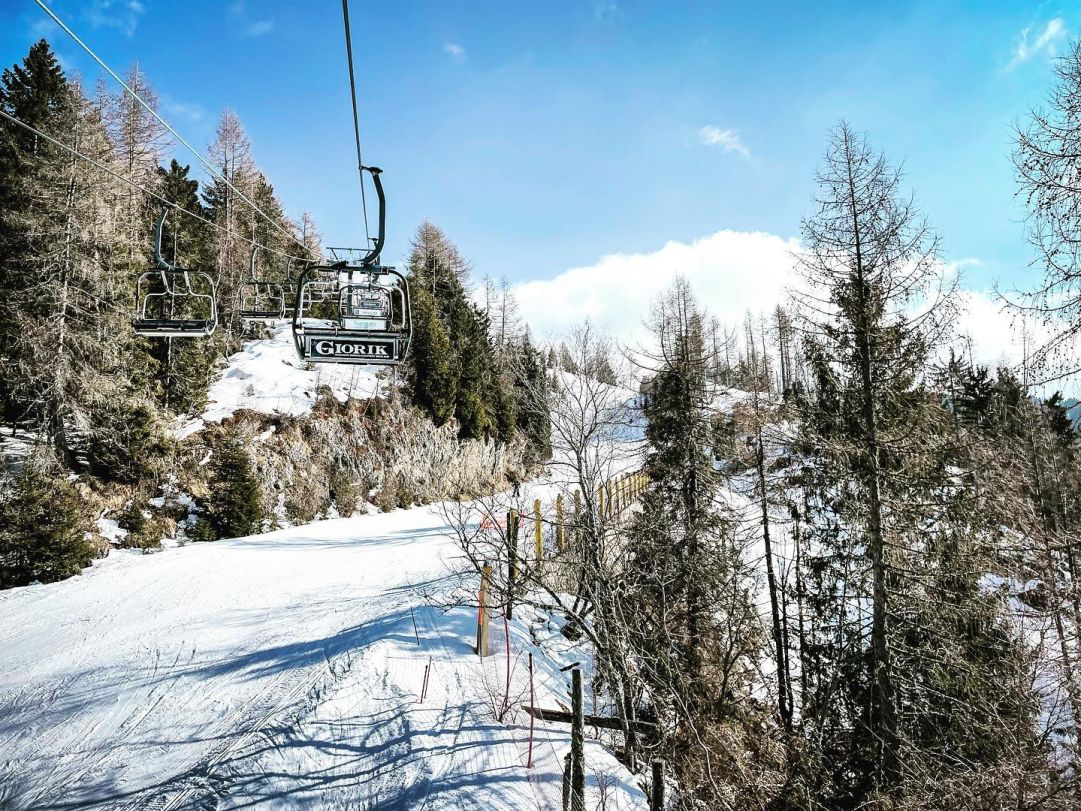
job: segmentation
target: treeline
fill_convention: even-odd
[[[655,719],[657,735],[627,738],[631,763],[646,750],[673,763],[683,808],[914,809],[1076,808],[1081,789],[1081,588],[1077,543],[1081,533],[1079,436],[1062,395],[1035,396],[1027,380],[1078,367],[1061,340],[1021,368],[989,370],[942,348],[952,345],[957,302],[939,253],[939,239],[903,189],[899,171],[844,123],[832,133],[796,261],[804,284],[769,326],[748,321],[737,352],[680,281],[655,305],[653,354],[645,358],[649,488],[625,537],[627,560],[597,571],[620,596],[620,608],[603,637],[606,682],[622,685],[612,704],[619,716]],[[1074,334],[1079,255],[1072,240],[1080,194],[1063,192],[1064,179],[1076,177],[1081,101],[1081,51],[1075,48],[1062,63],[1058,105],[1019,139],[1018,165],[1042,164],[1040,180],[1024,179],[1032,203],[1033,235],[1050,259],[1035,313],[1064,336]]]
[[[1081,173],[1081,49],[1064,58],[1053,107],[1019,137],[1017,161],[1030,202],[1032,236],[1047,257],[1046,277],[1026,310],[1055,327],[1056,343],[1013,368],[988,369],[967,359],[954,329],[959,302],[934,230],[915,206],[896,166],[845,123],[832,130],[797,256],[798,292],[768,319],[750,320],[737,332],[720,330],[682,279],[656,301],[651,315],[652,343],[647,352],[622,352],[585,326],[549,355],[553,384],[543,395],[552,413],[556,479],[563,487],[565,543],[540,565],[499,534],[460,533],[462,548],[476,570],[495,560],[495,598],[505,604],[528,602],[565,616],[564,636],[587,641],[593,650],[594,711],[615,717],[621,760],[648,781],[647,761],[662,757],[669,767],[670,809],[886,810],[1076,809],[1081,790],[1081,441],[1062,394],[1043,395],[1031,384],[1079,367],[1065,340],[1081,329],[1081,194],[1074,181]],[[613,511],[602,494],[629,462],[614,456],[635,420],[620,396],[596,381],[602,370],[620,372],[621,356],[640,364],[648,485],[631,513]],[[572,380],[567,372],[597,372]]]
[[[412,304],[413,333],[407,375],[412,401],[428,413],[437,426],[456,418],[462,438],[513,441],[520,433],[529,445],[529,458],[535,461],[547,459],[550,453],[548,415],[530,406],[527,390],[546,383],[543,359],[517,314],[517,302],[505,282],[498,286],[486,278],[483,304],[471,299],[470,265],[439,227],[427,222],[417,228],[407,266]]]
[[[322,258],[321,234],[309,213],[290,220],[272,185],[255,160],[250,140],[236,112],[226,109],[205,152],[214,172],[202,183],[170,154],[176,145],[163,125],[127,92],[110,93],[102,83],[91,91],[64,72],[44,39],[0,77],[0,109],[33,129],[0,120],[0,421],[16,459],[0,476],[0,587],[68,577],[87,565],[94,552],[87,538],[96,514],[94,494],[110,489],[130,494],[122,525],[140,545],[156,546],[161,526],[143,515],[142,505],[187,461],[172,429],[178,415],[200,415],[221,362],[253,334],[239,316],[242,288],[249,277],[253,244],[257,244],[255,275],[282,282],[297,276],[304,263]],[[517,402],[520,379],[542,375],[538,356],[521,325],[493,324],[493,312],[472,302],[468,264],[435,225],[420,227],[408,268],[414,292],[416,340],[406,373],[407,391],[438,425],[456,418],[461,436],[509,443],[523,436],[535,461],[547,456],[547,422]],[[132,330],[138,275],[153,266],[154,225],[165,207],[169,203],[161,246],[164,259],[175,266],[208,272],[215,281],[220,325],[211,338],[181,340],[139,337]],[[204,540],[259,530],[266,508],[254,487],[246,450],[226,441],[209,471],[209,500],[189,535]],[[124,79],[151,109],[157,109],[157,95],[136,67]],[[50,503],[64,507],[45,516]]]

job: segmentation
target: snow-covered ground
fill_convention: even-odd
[[[157,554],[115,553],[77,578],[0,592],[0,807],[15,809],[78,808],[432,808],[559,809],[561,768],[569,743],[567,727],[537,723],[532,769],[526,769],[528,721],[522,713],[501,724],[492,708],[492,683],[499,684],[505,654],[497,649],[482,667],[473,651],[476,608],[443,609],[429,598],[448,584],[456,552],[439,509],[416,509],[320,522],[258,536],[164,550]],[[536,658],[536,704],[566,703],[566,675],[558,669],[573,653],[534,646],[559,635],[532,616],[516,617],[511,626],[515,693],[526,683],[524,657],[531,650]],[[607,785],[607,809],[645,808],[645,797],[627,772],[599,745],[589,744],[590,809],[600,802],[599,782]],[[428,661],[431,673],[427,698],[419,700]]]
[[[365,365],[309,364],[299,359],[294,346],[290,322],[286,319],[270,323],[270,338],[245,342],[242,350],[229,358],[225,369],[210,388],[207,408],[200,418],[184,421],[178,430],[178,437],[183,438],[198,431],[208,422],[219,422],[241,409],[248,409],[262,413],[298,416],[309,413],[316,401],[318,388],[326,386],[341,403],[350,398],[364,399],[374,397],[385,391],[389,383],[381,378],[388,373],[383,367]]]

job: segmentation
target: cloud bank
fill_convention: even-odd
[[[783,300],[792,265],[791,254],[799,242],[766,233],[724,230],[689,243],[671,241],[655,252],[636,254],[612,254],[591,266],[569,269],[552,279],[524,282],[514,288],[524,317],[539,336],[557,337],[587,317],[610,331],[617,340],[633,343],[646,339],[644,324],[652,300],[680,274],[690,282],[700,302],[723,322],[737,324],[748,309],[757,312],[767,310]]]
[[[797,283],[792,254],[799,249],[798,240],[761,232],[721,231],[688,243],[670,241],[655,252],[606,255],[593,265],[569,269],[551,279],[523,282],[514,287],[525,320],[540,339],[556,340],[586,318],[609,331],[616,340],[636,347],[650,344],[645,322],[652,301],[680,274],[689,281],[700,304],[725,325],[740,325],[748,311],[758,316],[785,302],[788,289]],[[992,291],[964,290],[960,295],[961,313],[955,324],[958,351],[968,355],[970,338],[972,359],[988,366],[1020,364],[1024,350],[1020,327]],[[976,263],[972,260],[962,260],[957,267]]]

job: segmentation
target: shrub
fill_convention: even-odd
[[[338,514],[343,517],[350,517],[355,511],[357,502],[360,496],[360,489],[345,469],[339,469],[333,475],[330,482],[331,495],[337,507]]]

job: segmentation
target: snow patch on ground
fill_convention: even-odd
[[[111,544],[115,546],[120,545],[129,534],[127,530],[121,528],[116,520],[100,517],[96,521],[99,534],[107,540]]]
[[[207,408],[200,417],[184,421],[176,430],[176,438],[183,439],[199,432],[208,423],[220,422],[242,408],[266,414],[301,416],[311,411],[321,387],[328,387],[338,401],[372,398],[386,392],[390,382],[384,379],[385,370],[377,366],[338,364],[308,364],[297,357],[289,320],[279,320],[271,323],[271,337],[245,343],[241,351],[231,356],[220,376],[210,387]]]

